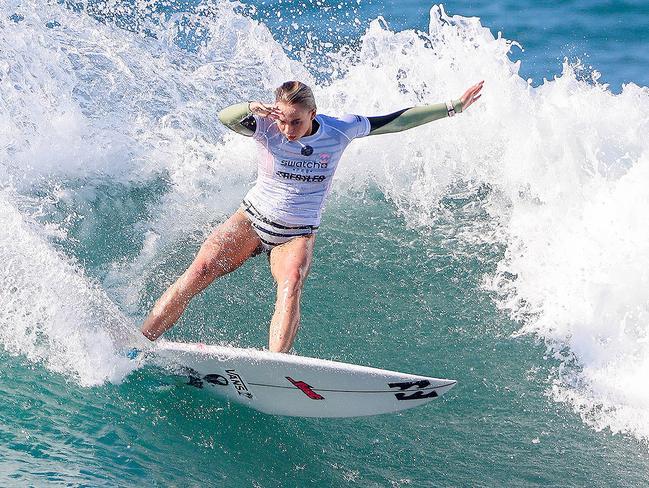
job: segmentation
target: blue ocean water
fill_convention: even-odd
[[[613,92],[618,93],[623,83],[634,82],[645,87],[649,82],[647,71],[649,56],[644,48],[648,40],[649,5],[642,1],[609,1],[575,0],[556,2],[478,1],[467,2],[447,2],[443,4],[448,13],[477,18],[496,35],[500,31],[505,38],[517,41],[520,47],[512,50],[511,59],[523,61],[520,73],[524,78],[531,78],[535,86],[560,74],[564,59],[581,66],[588,76],[595,69],[603,76],[598,81],[608,84]],[[415,29],[428,32],[430,3],[418,0],[388,0],[384,1],[351,2],[340,9],[332,2],[288,2],[284,1],[244,2],[255,7],[255,17],[268,25],[277,40],[284,45],[305,43],[309,34],[317,33],[320,41],[338,46],[341,42],[348,45],[356,43],[367,27],[367,21],[382,16],[393,30]],[[293,29],[296,18],[305,29]],[[333,5],[327,11],[325,5]]]
[[[649,342],[649,230],[648,57],[649,11],[644,2],[453,2],[439,6],[421,1],[51,2],[6,0],[0,3],[0,336],[0,486],[576,486],[649,486]],[[214,117],[221,107],[245,99],[269,100],[274,86],[294,77],[312,84],[322,112],[375,114],[458,96],[473,82],[485,79],[485,95],[468,113],[403,133],[355,141],[342,161],[318,239],[312,272],[304,292],[302,325],[295,348],[300,354],[457,379],[458,387],[428,406],[394,415],[338,420],[272,417],[220,401],[153,366],[138,367],[120,353],[157,297],[188,265],[206,234],[236,208],[255,176],[255,150],[250,141],[227,132]],[[171,339],[263,347],[275,292],[265,259],[255,259],[199,296],[169,335]]]

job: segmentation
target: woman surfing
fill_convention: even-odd
[[[334,117],[318,113],[312,90],[300,81],[288,81],[275,90],[275,105],[270,105],[255,101],[237,104],[225,108],[217,115],[222,123],[239,134],[254,138],[259,148],[257,182],[243,200],[241,207],[227,220],[216,228],[203,244],[191,265],[160,297],[143,323],[142,332],[152,342],[174,325],[194,296],[202,291],[217,278],[235,270],[251,257],[266,251],[277,288],[275,310],[271,320],[269,335],[269,350],[273,352],[288,352],[291,348],[300,325],[300,301],[303,285],[311,267],[314,246],[323,208],[338,162],[349,143],[356,138],[402,131],[463,112],[481,96],[483,81],[471,87],[458,99],[444,103],[411,107],[383,116],[346,115]]]

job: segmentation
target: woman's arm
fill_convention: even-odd
[[[481,82],[469,88],[459,99],[444,103],[407,108],[388,115],[368,117],[371,128],[368,135],[376,135],[403,131],[412,128],[443,118],[452,116],[465,110],[475,101],[482,96],[480,94],[484,81]]]
[[[256,123],[249,106],[249,102],[245,102],[229,106],[221,110],[218,114],[218,118],[225,126],[234,131],[245,136],[252,136],[256,129]]]
[[[376,135],[403,131],[432,121],[451,116],[462,112],[462,104],[459,99],[448,103],[440,103],[431,105],[419,106],[401,110],[388,115],[367,117],[370,123],[371,129],[368,135]]]
[[[270,117],[274,119],[278,118],[279,114],[277,108],[253,101],[235,104],[222,109],[218,114],[219,120],[227,127],[236,132],[245,136],[251,136],[255,133],[257,126],[253,113],[262,117]]]

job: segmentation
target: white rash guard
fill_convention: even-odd
[[[343,152],[347,146],[354,138],[366,136],[370,131],[370,122],[366,117],[355,115],[346,115],[340,118],[317,114],[315,119],[320,126],[315,134],[291,142],[286,139],[272,119],[255,115],[256,129],[253,137],[260,146],[257,182],[247,194],[244,200],[252,205],[267,219],[280,224],[295,226],[319,226],[322,211],[336,169]]]

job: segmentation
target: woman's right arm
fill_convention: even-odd
[[[257,125],[253,114],[263,117],[270,117],[274,119],[278,118],[279,112],[275,107],[266,105],[260,102],[253,101],[234,104],[223,109],[218,113],[218,117],[225,126],[236,132],[245,136],[253,136],[256,130]]]
[[[221,110],[218,114],[218,118],[225,126],[234,131],[245,136],[252,136],[256,129],[256,122],[250,109],[250,105],[247,101],[229,106]]]

